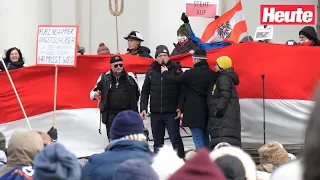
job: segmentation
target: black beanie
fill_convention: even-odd
[[[193,55],[193,58],[197,58],[203,60],[207,59],[206,51],[204,49],[198,48],[200,49],[196,49]]]
[[[157,59],[157,57],[160,53],[164,53],[168,54],[168,57],[169,55],[170,57],[168,48],[164,45],[160,45],[156,47],[155,59],[156,57]]]
[[[110,58],[110,64],[117,62],[119,62],[123,61],[121,57],[119,56],[114,56]]]

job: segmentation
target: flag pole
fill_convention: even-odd
[[[0,58],[2,63],[4,67],[10,82],[13,89],[18,100],[20,106],[22,110],[24,116],[27,122],[29,129],[32,130],[30,123],[27,116],[24,108],[18,93],[12,79],[8,70],[3,59],[1,58]]]

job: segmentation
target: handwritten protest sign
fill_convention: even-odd
[[[76,66],[77,49],[78,35],[78,26],[53,26],[41,25],[38,27],[37,44],[37,65],[45,65],[66,66]]]
[[[185,0],[185,7],[186,15],[189,16],[201,17],[210,18],[214,18],[215,16],[220,14],[219,10],[220,0]]]

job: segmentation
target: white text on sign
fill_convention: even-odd
[[[274,24],[272,25],[279,24],[315,24],[315,5],[261,5],[260,8],[260,23],[263,25]]]

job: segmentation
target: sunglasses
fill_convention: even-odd
[[[123,67],[123,64],[118,64],[114,65],[114,68],[121,67]]]

